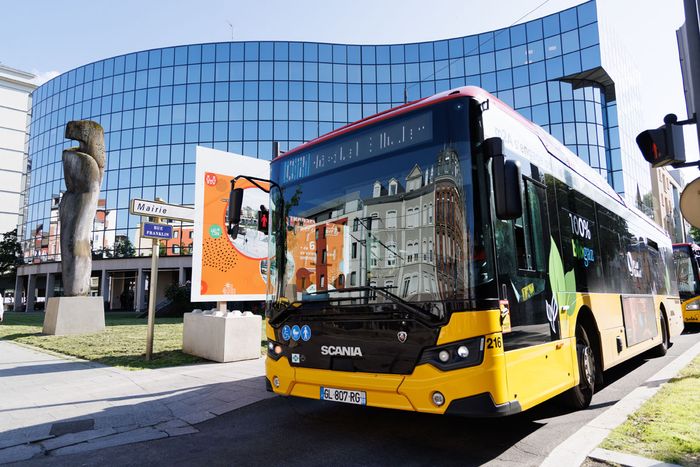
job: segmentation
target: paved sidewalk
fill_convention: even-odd
[[[264,387],[264,359],[222,364],[214,363],[151,370],[129,371],[75,359],[59,357],[0,340],[0,464],[29,459],[38,455],[60,455],[198,432],[192,425],[272,396]]]

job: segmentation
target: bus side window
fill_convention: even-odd
[[[530,269],[542,272],[546,272],[545,249],[545,245],[549,238],[548,219],[548,213],[546,205],[546,200],[545,187],[530,180],[526,180],[525,185],[527,204],[527,213],[530,219],[530,235],[531,245],[529,257],[530,261]]]

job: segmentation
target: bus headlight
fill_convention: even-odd
[[[694,300],[689,302],[686,306],[686,310],[689,311],[696,311],[700,310],[700,299],[696,299]]]
[[[442,370],[451,370],[473,366],[480,364],[483,360],[484,340],[483,336],[436,347],[429,348],[424,350],[419,360],[418,364],[428,363]]]
[[[283,346],[279,343],[272,340],[268,340],[267,347],[267,356],[275,361],[279,359],[283,354]]]

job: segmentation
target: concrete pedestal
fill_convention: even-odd
[[[104,331],[105,325],[104,305],[103,297],[80,296],[76,297],[53,297],[48,300],[43,326],[43,333],[50,335],[69,335],[95,333]]]
[[[227,362],[254,359],[261,357],[262,317],[248,312],[242,314],[238,312],[200,312],[184,313],[183,346],[183,352],[218,362]]]

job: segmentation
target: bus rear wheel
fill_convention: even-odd
[[[578,410],[587,408],[590,404],[595,390],[595,383],[597,371],[596,357],[586,330],[583,326],[578,325],[576,329],[576,346],[579,375],[579,384],[564,393],[564,401],[568,407]]]
[[[660,329],[662,340],[660,344],[659,344],[651,350],[651,354],[655,357],[661,357],[665,356],[669,347],[669,339],[668,328],[664,313],[662,311],[660,314]]]

